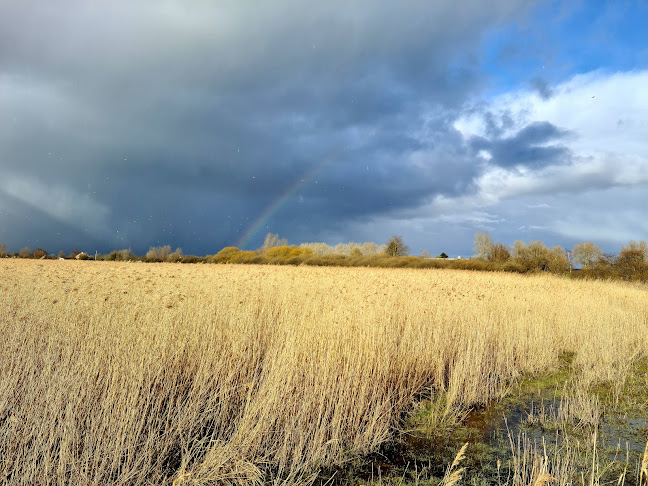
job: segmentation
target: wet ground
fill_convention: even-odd
[[[467,442],[466,456],[460,465],[465,467],[464,484],[504,484],[514,465],[514,455],[522,456],[522,445],[544,451],[550,456],[564,454],[566,449],[575,469],[585,471],[591,469],[593,444],[596,443],[596,457],[601,483],[608,480],[616,484],[619,476],[625,473],[625,485],[637,484],[638,467],[648,439],[648,362],[639,362],[622,393],[614,394],[610,386],[600,385],[589,394],[596,399],[583,407],[574,397],[570,359],[561,368],[544,376],[525,377],[513,386],[505,398],[488,406],[464,412],[457,420],[439,421],[434,412],[439,403],[429,399],[419,402],[405,419],[400,432],[377,453],[351,461],[346,467],[322,472],[318,484],[340,485],[349,484],[438,484],[461,447]]]

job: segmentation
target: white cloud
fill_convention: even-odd
[[[440,211],[456,211],[464,213],[487,207],[497,210],[511,202],[534,196],[557,196],[557,202],[526,207],[553,209],[554,220],[542,220],[542,225],[524,224],[525,229],[546,229],[571,239],[587,238],[617,242],[632,237],[645,237],[648,230],[644,222],[648,199],[645,187],[648,183],[648,144],[645,137],[648,131],[648,70],[609,74],[601,71],[576,76],[553,88],[554,97],[545,100],[534,92],[520,91],[499,96],[490,103],[487,110],[497,119],[505,116],[513,123],[503,128],[502,137],[510,137],[531,122],[547,122],[571,132],[572,136],[561,141],[572,153],[570,164],[548,166],[541,169],[490,167],[475,180],[475,193],[452,200],[436,198],[424,209],[432,214]],[[466,138],[473,136],[489,137],[487,121],[482,114],[471,114],[456,121],[455,126]],[[630,191],[635,195],[626,201],[618,195]],[[598,206],[595,211],[591,206],[595,201]],[[476,159],[483,162],[483,156]]]
[[[495,203],[500,200],[530,195],[587,192],[617,186],[648,184],[648,161],[627,155],[622,155],[615,158],[604,154],[599,157],[586,158],[582,157],[575,160],[573,164],[562,166],[550,166],[536,171],[528,170],[512,170],[495,167],[491,168],[476,180],[476,184],[483,202]]]
[[[648,84],[648,70],[609,74],[601,70],[575,76],[553,88],[554,96],[545,100],[535,92],[527,90],[504,94],[494,99],[489,105],[488,110],[497,117],[508,116],[512,123],[504,129],[503,136],[510,136],[532,121],[547,121],[559,127],[572,131],[576,136],[568,142],[569,147],[581,156],[599,156],[603,154],[629,155],[642,158],[645,164],[648,154],[648,146],[645,142],[645,135],[648,131],[648,92],[645,88]],[[486,136],[486,121],[480,113],[457,119],[454,126],[465,136],[477,135]]]
[[[485,150],[480,150],[476,156],[486,161],[490,161],[492,158],[492,154],[489,152]]]

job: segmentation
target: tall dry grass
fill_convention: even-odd
[[[630,360],[648,355],[648,291],[642,286],[607,282],[571,281],[556,277],[430,270],[191,265],[5,260],[0,265],[0,482],[11,484],[184,484],[283,482],[307,482],[318,466],[342,463],[355,455],[375,450],[387,439],[415,396],[429,388],[447,391],[447,405],[482,403],[503,394],[509,381],[524,372],[550,369],[563,351],[576,352],[575,365],[594,380],[623,380]]]

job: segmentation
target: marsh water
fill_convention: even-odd
[[[583,402],[594,410],[574,411],[566,397],[566,384],[571,374],[564,371],[524,381],[504,398],[485,406],[465,411],[460,418],[450,425],[425,426],[424,410],[432,403],[423,404],[405,418],[402,429],[376,453],[352,461],[344,467],[323,472],[317,483],[333,485],[360,484],[437,484],[444,475],[463,445],[469,443],[461,466],[465,467],[464,479],[471,479],[472,484],[504,484],[522,459],[526,460],[536,454],[550,457],[562,457],[567,454],[575,470],[586,470],[591,465],[593,449],[597,464],[601,465],[601,479],[616,482],[620,475],[625,475],[625,485],[637,484],[638,469],[648,438],[648,382],[643,367],[638,367],[637,372],[640,376],[639,386],[632,385],[626,392],[613,397],[609,389],[601,388],[595,390],[593,402]],[[585,412],[596,415],[591,418]],[[525,449],[529,455],[524,459]]]

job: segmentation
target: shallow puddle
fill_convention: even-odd
[[[594,427],[581,423],[572,417],[568,420],[559,414],[561,389],[569,374],[563,371],[551,377],[519,384],[519,388],[503,399],[490,405],[469,411],[458,424],[450,428],[410,427],[407,433],[402,433],[389,443],[384,445],[378,453],[356,460],[346,468],[324,472],[318,484],[340,485],[355,484],[437,484],[463,445],[469,443],[465,458],[460,464],[465,467],[464,478],[470,478],[476,484],[498,484],[498,473],[505,474],[512,462],[512,448],[524,441],[540,450],[544,446],[552,453],[571,447],[576,461],[585,461],[594,436]],[[597,453],[602,465],[612,464],[609,470],[617,478],[628,456],[628,465],[636,464],[644,450],[648,439],[648,407],[636,406],[630,410],[611,404],[604,404],[596,434]],[[632,478],[628,478],[625,484],[633,484]]]

